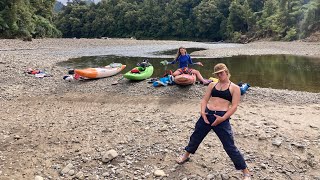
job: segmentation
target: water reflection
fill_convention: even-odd
[[[234,82],[248,82],[251,86],[268,87],[279,89],[286,89],[302,91],[316,92],[320,92],[320,58],[313,58],[297,56],[281,55],[265,55],[261,56],[233,56],[235,57],[201,59],[193,58],[194,62],[201,61],[204,65],[204,67],[194,66],[192,68],[198,69],[205,78],[213,77],[212,73],[214,65],[220,62],[225,63],[229,68],[232,74],[231,79]],[[68,61],[59,63],[60,66],[75,68],[95,67],[104,66],[114,62],[122,63],[127,65],[127,67],[122,73],[127,72],[139,62],[146,58],[138,57],[101,56],[96,57],[85,57],[72,59]],[[154,65],[155,69],[153,77],[160,77],[164,73],[165,67],[160,64],[160,61],[165,60],[170,60],[174,59],[154,58],[148,58],[150,62]],[[169,65],[167,69],[175,70],[178,65]]]

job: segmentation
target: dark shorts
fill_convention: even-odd
[[[182,68],[180,68],[176,70],[180,72],[180,74],[192,74],[192,71],[193,69],[186,67]]]

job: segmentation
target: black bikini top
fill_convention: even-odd
[[[217,97],[230,101],[228,102],[232,102],[232,97],[231,93],[229,89],[230,85],[231,85],[231,81],[228,87],[228,89],[224,90],[225,91],[220,91],[216,89],[216,86],[218,83],[213,87],[211,94],[212,97]]]

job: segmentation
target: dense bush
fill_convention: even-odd
[[[145,0],[141,1],[125,0],[105,0],[97,4],[90,4],[82,2],[77,2],[69,3],[58,16],[55,22],[57,26],[62,32],[64,37],[129,37],[144,38],[193,40],[214,41],[224,40],[239,41],[244,39],[265,38],[271,38],[275,40],[284,40],[288,41],[308,36],[314,30],[316,25],[319,24],[320,10],[319,0],[252,0],[175,0],[171,1],[167,0]]]
[[[75,0],[62,7],[63,5],[52,0],[2,0],[0,3],[0,37],[12,38],[17,37],[84,37],[89,38],[112,37],[133,37],[141,39],[168,39],[214,41],[225,40],[239,42],[243,42],[255,39],[266,38],[289,41],[309,36],[313,32],[319,30],[320,18],[320,0],[285,0],[103,0],[97,4],[93,4],[91,0]],[[59,13],[54,15],[53,8]]]
[[[53,6],[56,0],[45,0],[47,1],[39,0],[2,0],[0,3],[0,37],[6,38],[27,37],[61,37],[61,33],[55,26],[52,21],[53,17]]]

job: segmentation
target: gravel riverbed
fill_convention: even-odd
[[[0,179],[118,179],[238,179],[242,176],[234,168],[215,134],[209,134],[190,161],[182,166],[175,164],[176,157],[182,153],[199,115],[199,104],[206,87],[199,84],[188,87],[170,86],[156,89],[144,81],[134,83],[124,80],[115,86],[110,84],[120,78],[120,74],[112,77],[97,80],[66,82],[61,79],[68,71],[63,67],[57,66],[56,63],[80,56],[116,55],[152,57],[152,52],[176,49],[180,46],[204,48],[208,49],[190,54],[202,57],[222,57],[238,55],[287,54],[308,56],[320,58],[320,42],[257,42],[246,44],[220,44],[180,41],[166,41],[123,39],[36,39],[30,42],[24,42],[20,40],[0,40],[0,99],[1,105],[0,114]],[[244,155],[253,179],[320,179],[320,93],[315,93],[255,87],[250,87],[249,91],[242,97],[240,106],[232,118],[232,122],[236,144]],[[23,73],[28,68],[46,69],[53,77],[39,78]],[[108,161],[108,156],[115,156],[114,160]]]

